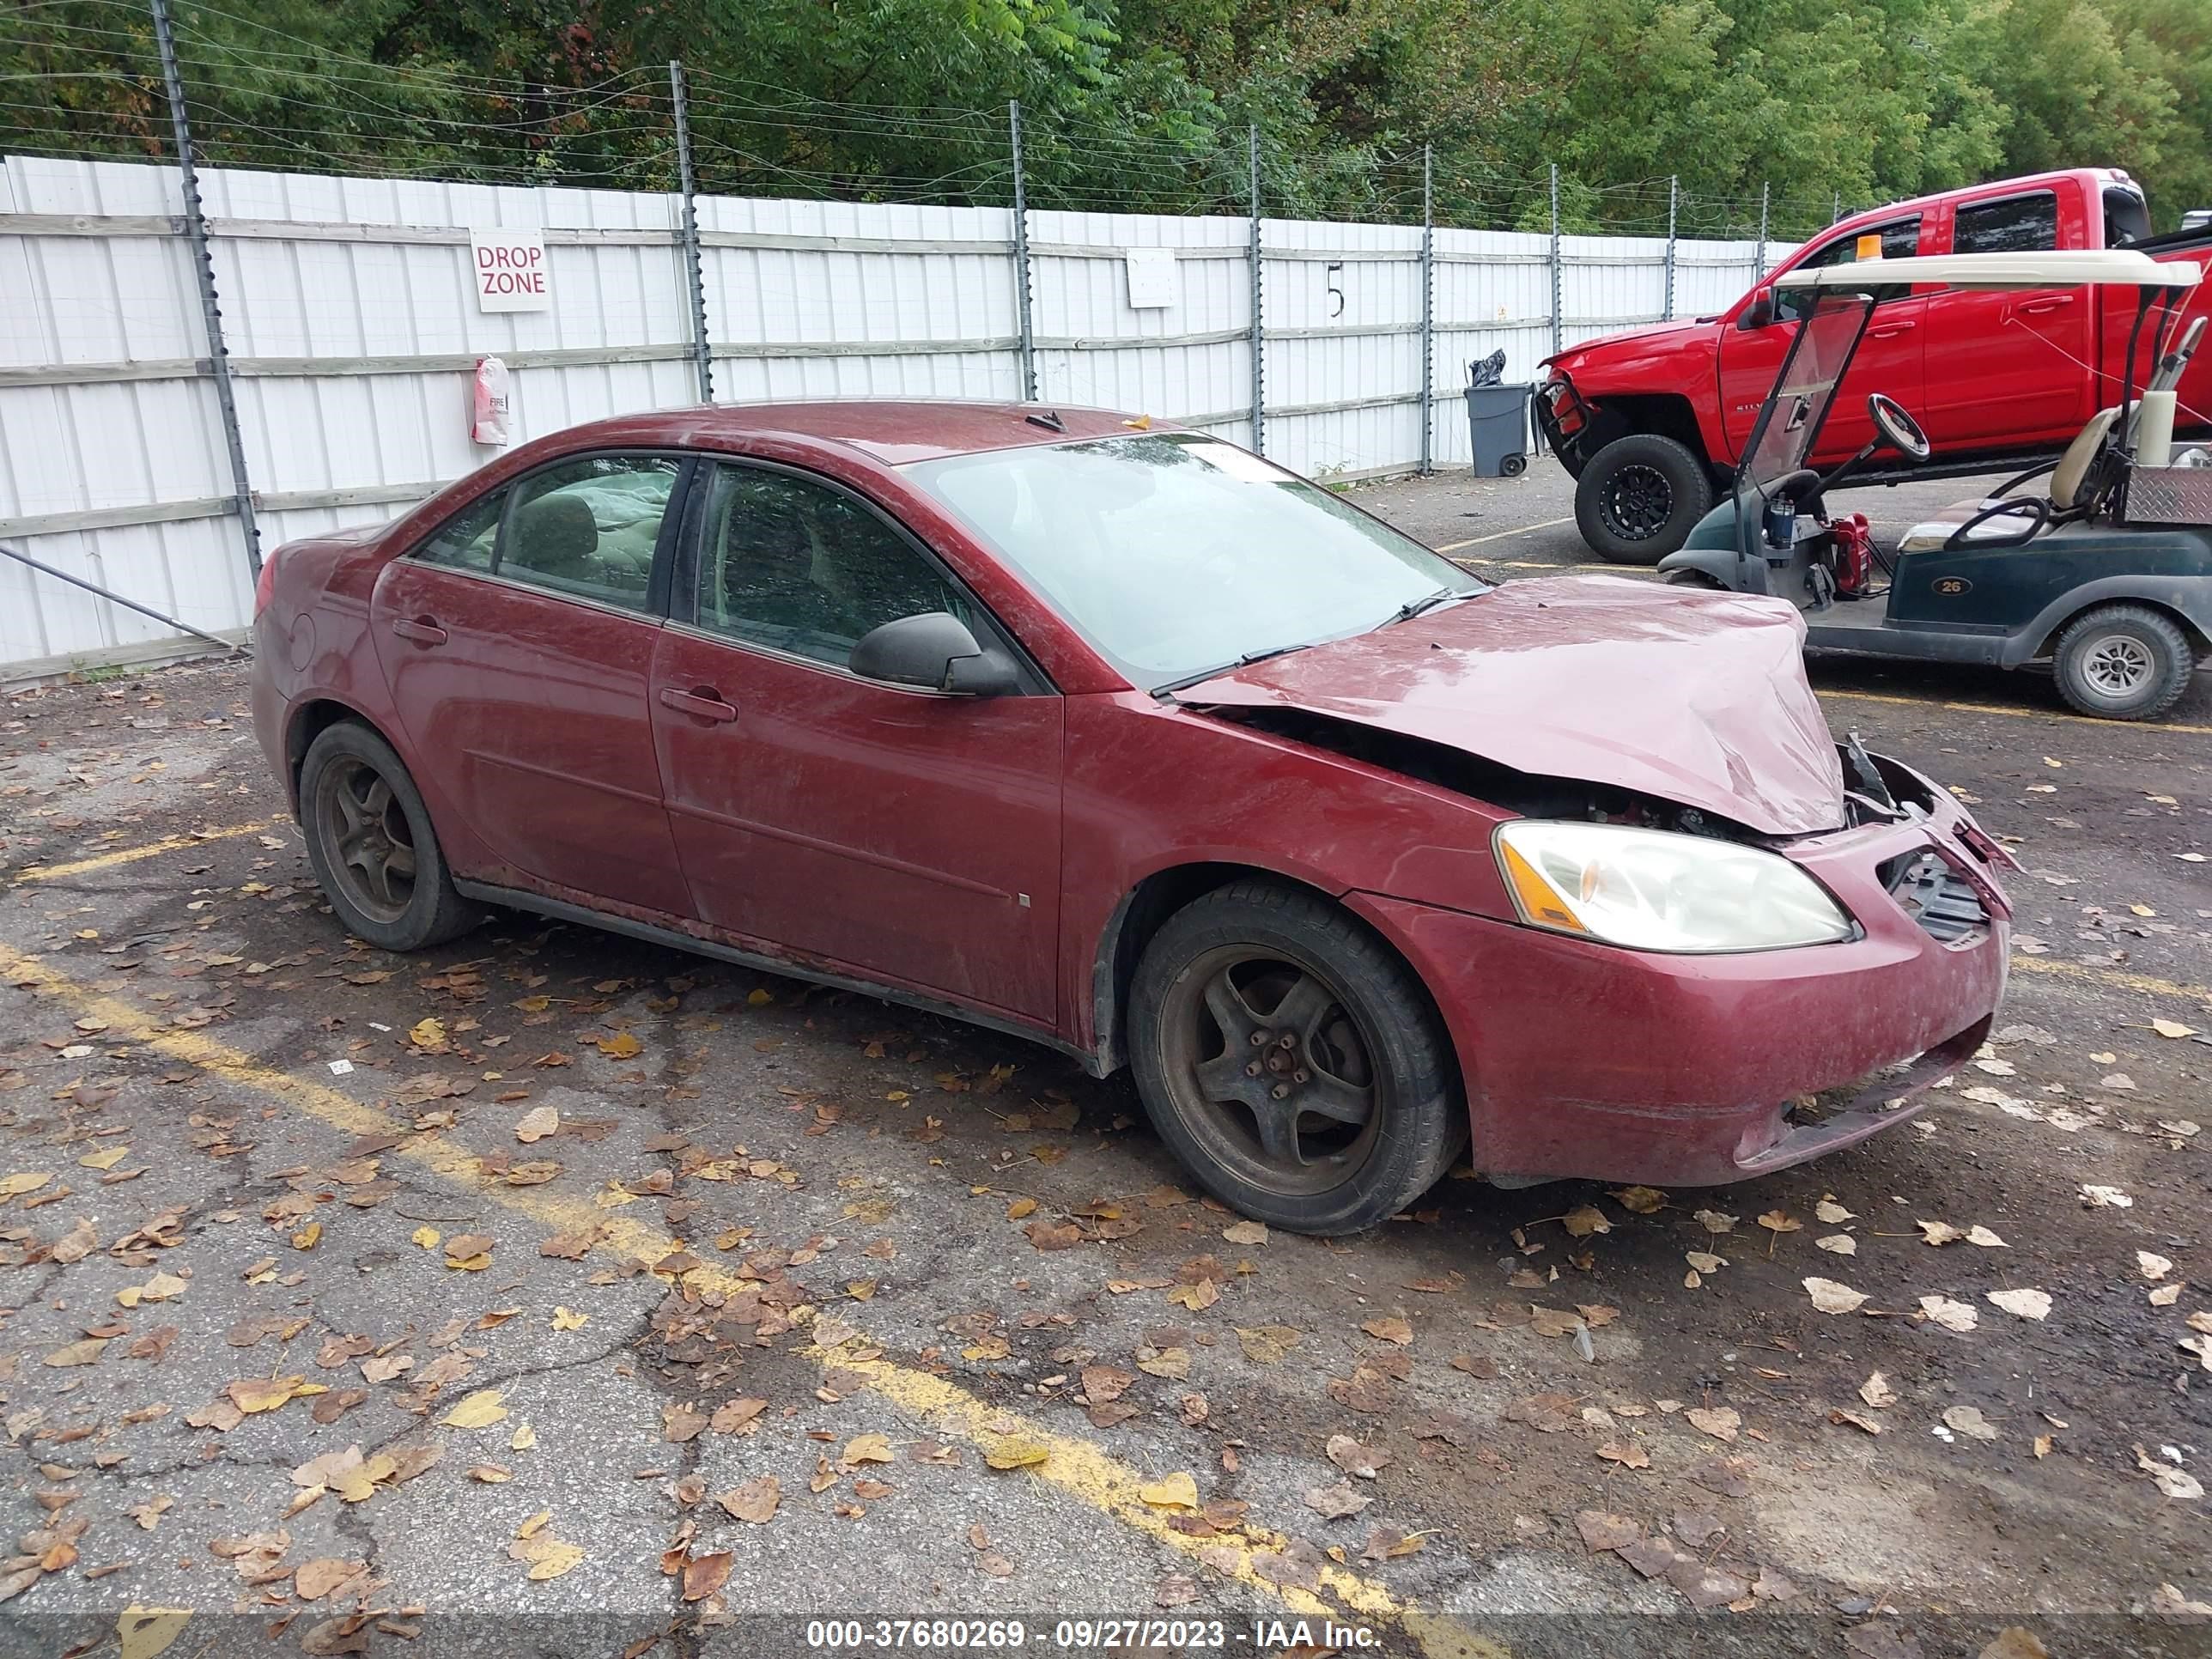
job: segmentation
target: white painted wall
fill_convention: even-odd
[[[676,198],[665,195],[215,170],[201,175],[249,475],[265,547],[343,525],[378,521],[493,457],[468,439],[470,365],[488,352],[514,364],[514,442],[605,415],[696,401]],[[211,380],[192,365],[207,353],[174,169],[159,166],[0,157],[0,540],[208,629],[239,629],[251,619],[251,584]],[[697,204],[717,400],[885,396],[1010,399],[1020,394],[1012,216],[1004,210],[702,198]],[[1196,420],[1237,442],[1252,441],[1249,221],[1037,210],[1030,216],[1033,337],[1039,398]],[[1409,227],[1263,220],[1266,453],[1294,469],[1322,477],[1412,468],[1420,457],[1420,231]],[[1437,465],[1465,465],[1469,452],[1459,392],[1468,362],[1504,347],[1509,380],[1530,378],[1552,345],[1550,241],[1540,234],[1441,230],[1435,233],[1433,453]],[[0,675],[158,647],[168,629],[0,559]],[[1567,344],[1660,318],[1664,301],[1663,239],[1564,237],[1560,341]],[[555,301],[550,312],[483,314],[473,301],[466,230],[495,226],[544,231]],[[1751,282],[1753,243],[1678,243],[1675,315],[1718,309]],[[1122,250],[1177,249],[1176,303],[1132,310]]]

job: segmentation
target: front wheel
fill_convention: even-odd
[[[1358,1231],[1388,1219],[1434,1183],[1465,1139],[1467,1121],[1448,1042],[1425,992],[1405,964],[1353,916],[1319,896],[1268,882],[1237,882],[1202,896],[1165,922],[1140,959],[1131,996],[1132,1060],[1140,1095],[1161,1137],[1212,1193],[1244,1214],[1291,1231],[1328,1236]]]
[[[2130,720],[2151,720],[2168,711],[2186,690],[2195,667],[2195,653],[2188,635],[2166,614],[2142,605],[2112,605],[2093,609],[2069,623],[2060,634],[2054,654],[2055,678],[2063,697],[2077,712],[2095,717]]]
[[[1589,461],[1577,481],[1576,513],[1577,525],[1588,545],[1610,562],[1649,566],[1682,546],[1700,519],[1710,510],[1713,491],[1703,461],[1681,441],[1652,434],[1634,434],[1604,446]]]

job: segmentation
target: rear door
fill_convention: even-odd
[[[2049,291],[1945,291],[1928,301],[1928,406],[1922,422],[1940,459],[1947,449],[2006,448],[2069,441],[2094,411],[2091,291],[2078,287]],[[1948,252],[1964,253],[2041,251],[2087,246],[2076,204],[2063,226],[2059,193],[2045,188],[1962,202],[1952,212]]]
[[[1005,631],[921,544],[870,503],[817,476],[764,465],[723,462],[697,479],[674,613],[652,663],[653,720],[677,843],[698,917],[766,947],[1044,1025],[1055,1020],[1063,700],[1032,670],[1024,694],[982,698],[948,696],[861,680],[846,665],[852,646],[871,629],[903,616],[945,610],[1020,655]]]
[[[515,872],[578,895],[683,917],[690,909],[665,809],[648,712],[647,673],[661,626],[663,526],[687,464],[666,454],[606,454],[570,458],[527,475],[475,504],[380,574],[372,604],[372,628],[395,706],[419,758],[477,836]]]
[[[1876,288],[1881,296],[1813,453],[1815,465],[1831,465],[1846,459],[1874,439],[1874,429],[1865,407],[1869,392],[1881,392],[1916,411],[1923,392],[1924,301],[1903,284]],[[1800,318],[1812,304],[1809,293],[1774,289],[1775,319],[1759,329],[1730,326],[1723,332],[1719,353],[1722,412],[1731,452],[1740,457],[1762,404],[1772,388]],[[1922,219],[1915,213],[1874,228],[1838,234],[1789,268],[1823,267],[1856,260],[1860,237],[1880,234],[1883,258],[1909,257],[1917,252]]]

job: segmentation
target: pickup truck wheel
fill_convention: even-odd
[[[1610,562],[1649,566],[1680,547],[1711,505],[1712,489],[1704,464],[1692,450],[1676,440],[1650,434],[1638,434],[1619,439],[1601,449],[1584,468],[1577,482],[1575,517],[1586,544]]]
[[[2133,720],[2151,720],[2166,712],[2185,692],[2195,668],[2195,653],[2187,635],[2169,617],[2144,605],[2113,605],[2094,608],[2069,623],[2059,635],[2054,654],[2055,677],[2063,697],[2075,711],[2094,717]]]
[[[1284,1229],[1325,1236],[1356,1232],[1385,1221],[1437,1181],[1466,1139],[1468,1121],[1448,1038],[1420,982],[1382,940],[1349,913],[1318,896],[1266,881],[1242,881],[1206,894],[1167,921],[1145,950],[1133,985],[1130,1010],[1131,1059],[1139,1094],[1161,1138],[1212,1193],[1242,1212]]]

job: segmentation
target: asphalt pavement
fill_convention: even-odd
[[[2149,726],[2079,720],[2038,677],[1824,662],[1813,673],[1832,722],[1934,773],[2020,855],[2020,940],[1997,1038],[1914,1124],[1814,1164],[1726,1189],[1662,1194],[1577,1183],[1500,1191],[1463,1170],[1372,1236],[1327,1243],[1263,1232],[1200,1200],[1146,1125],[1131,1089],[1013,1039],[572,927],[506,915],[441,949],[400,958],[349,940],[322,904],[246,721],[242,670],[216,664],[15,695],[0,706],[0,1651],[257,1652],[781,1655],[930,1646],[1053,1652],[1368,1651],[1437,1656],[1981,1655],[2208,1652],[2212,1306],[2205,1123],[2212,1121],[2212,687]],[[1360,488],[1358,499],[1501,580],[1586,568],[1563,477],[1544,462],[1520,482],[1443,478]],[[1948,484],[1866,493],[1880,526],[1972,490]],[[1824,1313],[1808,1280],[1864,1298]]]

